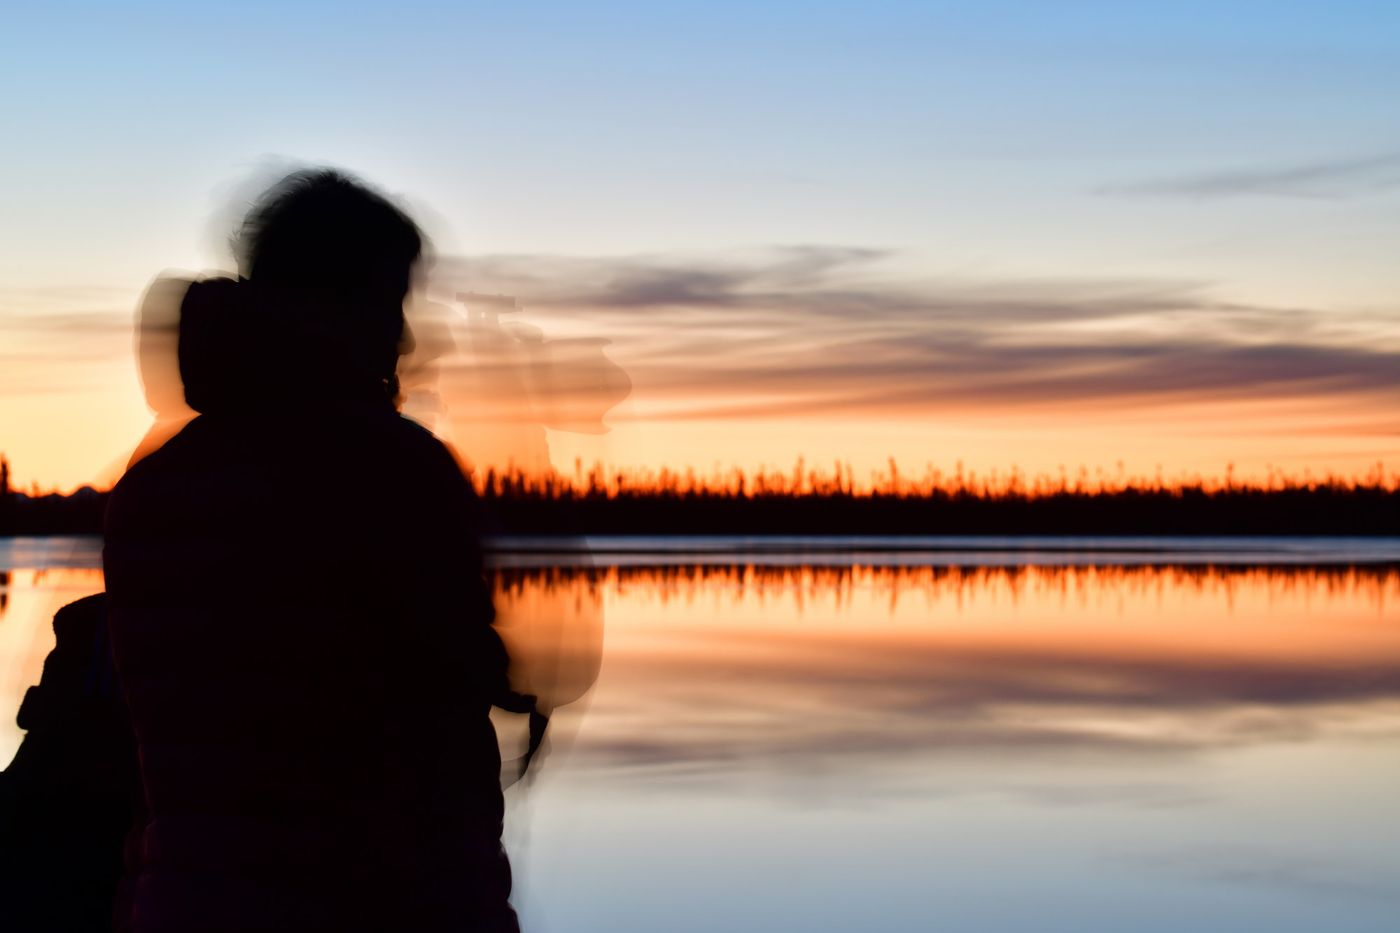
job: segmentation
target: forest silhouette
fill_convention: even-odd
[[[728,471],[702,475],[695,471],[612,469],[577,465],[573,474],[486,469],[473,475],[494,534],[979,535],[1393,535],[1400,527],[1400,474],[1387,474],[1380,463],[1364,476],[1270,474],[1267,480],[1188,476],[1175,479],[1111,476],[1102,471],[1029,478],[1019,471],[904,474],[894,464],[862,481],[843,463],[827,471],[808,468],[800,459],[791,470]],[[27,494],[9,487],[7,464],[0,460],[0,535],[99,534],[108,493],[86,486],[68,495],[32,488]],[[313,487],[303,492],[308,498],[326,494]]]

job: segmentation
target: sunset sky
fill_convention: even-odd
[[[436,259],[427,288],[439,300],[463,289],[514,294],[542,338],[602,338],[634,387],[601,436],[548,430],[553,461],[700,468],[850,461],[860,473],[897,458],[902,468],[1078,470],[1248,475],[1400,468],[1400,205],[1400,6],[1392,2],[1227,2],[710,3],[444,3],[36,4],[8,12],[0,34],[0,218],[0,446],[22,485],[111,482],[149,423],[131,353],[131,318],[143,289],[161,271],[229,269],[224,239],[258,182],[301,163],[340,165],[403,199],[433,238]],[[442,397],[453,413],[475,411],[457,359],[442,366]],[[459,428],[452,440],[472,457],[473,432]]]

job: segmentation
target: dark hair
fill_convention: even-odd
[[[290,174],[265,192],[247,215],[232,244],[242,273],[249,280],[264,285],[352,297],[360,301],[401,303],[409,287],[413,265],[422,253],[423,237],[415,222],[381,195],[343,172],[329,169],[307,169]]]

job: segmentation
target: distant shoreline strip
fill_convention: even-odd
[[[1222,566],[1281,565],[1299,566],[1400,565],[1400,537],[1126,537],[890,536],[770,537],[736,536],[496,536],[484,542],[489,565],[497,568],[742,565],[840,567],[867,565],[898,566],[1211,565]],[[99,536],[0,537],[0,571],[101,568],[101,540]]]

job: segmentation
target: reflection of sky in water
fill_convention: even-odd
[[[541,930],[1393,930],[1400,919],[1400,801],[1394,792],[1400,772],[1400,569],[1377,567],[712,567],[604,567],[588,572],[514,570],[510,586],[587,594],[606,608],[607,644],[600,680],[567,755],[556,755],[516,810],[530,817],[513,825],[525,917]]]
[[[550,676],[604,643],[601,673],[592,693],[557,716],[553,751],[527,787],[512,789],[508,839],[518,867],[518,900],[529,931],[582,930],[1375,931],[1400,929],[1400,665],[1400,568],[1392,562],[1365,566],[757,566],[729,557],[697,565],[501,569],[497,592],[507,637],[531,655],[531,674],[566,696],[579,686]],[[48,647],[47,617],[57,605],[101,585],[92,571],[12,572],[0,625],[1,700],[12,709]]]

